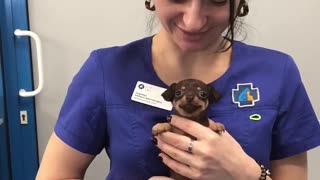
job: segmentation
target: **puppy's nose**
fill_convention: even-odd
[[[187,102],[189,102],[189,103],[193,101],[194,97],[193,95],[189,94],[185,96],[187,97],[186,98]]]

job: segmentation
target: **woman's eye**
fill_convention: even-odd
[[[220,6],[224,5],[229,1],[227,0],[208,0],[211,4]],[[180,4],[184,3],[190,0],[169,0],[170,2]]]
[[[178,97],[180,97],[182,94],[183,93],[182,90],[179,90],[175,92],[175,96]]]
[[[203,91],[200,91],[199,93],[199,97],[204,98],[208,97],[207,96],[207,93]]]
[[[188,0],[170,0],[170,2],[174,3],[181,4],[187,1]]]
[[[228,1],[229,0],[210,0],[211,4],[223,6],[221,5],[225,5]]]

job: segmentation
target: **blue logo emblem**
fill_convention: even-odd
[[[253,84],[251,83],[245,83],[243,84],[237,84],[237,89],[232,89],[232,97],[233,103],[238,104],[238,107],[242,108],[243,107],[250,107],[255,106],[255,103],[260,100],[259,89],[257,88],[253,88]]]

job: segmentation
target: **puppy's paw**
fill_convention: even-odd
[[[172,130],[171,129],[171,125],[168,123],[159,123],[155,125],[154,125],[152,129],[152,134],[155,136],[164,132]]]
[[[210,124],[209,128],[213,130],[215,132],[219,134],[223,134],[221,133],[225,132],[225,128],[223,124],[219,123],[210,123]]]

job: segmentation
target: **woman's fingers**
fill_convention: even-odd
[[[163,163],[167,165],[170,169],[179,174],[192,179],[192,178],[194,174],[192,168],[188,166],[177,161],[176,161],[167,155],[163,153],[162,153],[159,155],[162,159]]]
[[[195,163],[199,162],[196,160],[194,155],[188,152],[187,151],[189,144],[185,144],[185,145],[177,140],[170,141],[173,142],[178,142],[175,144],[171,144],[166,141],[165,143],[162,138],[163,137],[157,137],[158,141],[158,148],[163,152],[169,156],[173,159],[183,164],[194,167],[198,165]],[[183,138],[188,139],[188,137],[175,137],[173,136],[177,134],[170,133],[172,134],[169,133],[169,135],[168,139],[173,138]],[[164,134],[168,134],[166,132],[159,136],[165,136]],[[186,145],[188,146],[183,148],[185,149],[182,149],[183,146],[187,146]],[[179,144],[179,147],[175,146]],[[182,135],[178,135],[176,136],[180,136]],[[190,143],[190,138],[189,141]]]
[[[165,142],[165,143],[175,147],[176,148],[180,149],[181,151],[185,151],[190,153],[190,147],[192,152],[193,153],[197,154],[197,148],[195,147],[199,146],[198,144],[199,142],[195,140],[196,141],[191,142],[191,138],[187,137],[187,136],[174,133],[170,132],[166,132],[164,133],[163,133],[156,137],[161,140],[159,141]]]
[[[212,130],[194,121],[178,116],[172,115],[172,117],[170,123],[170,124],[179,129],[196,138],[199,140],[204,139],[209,137],[210,138],[218,136],[219,135],[215,133],[214,134]]]

